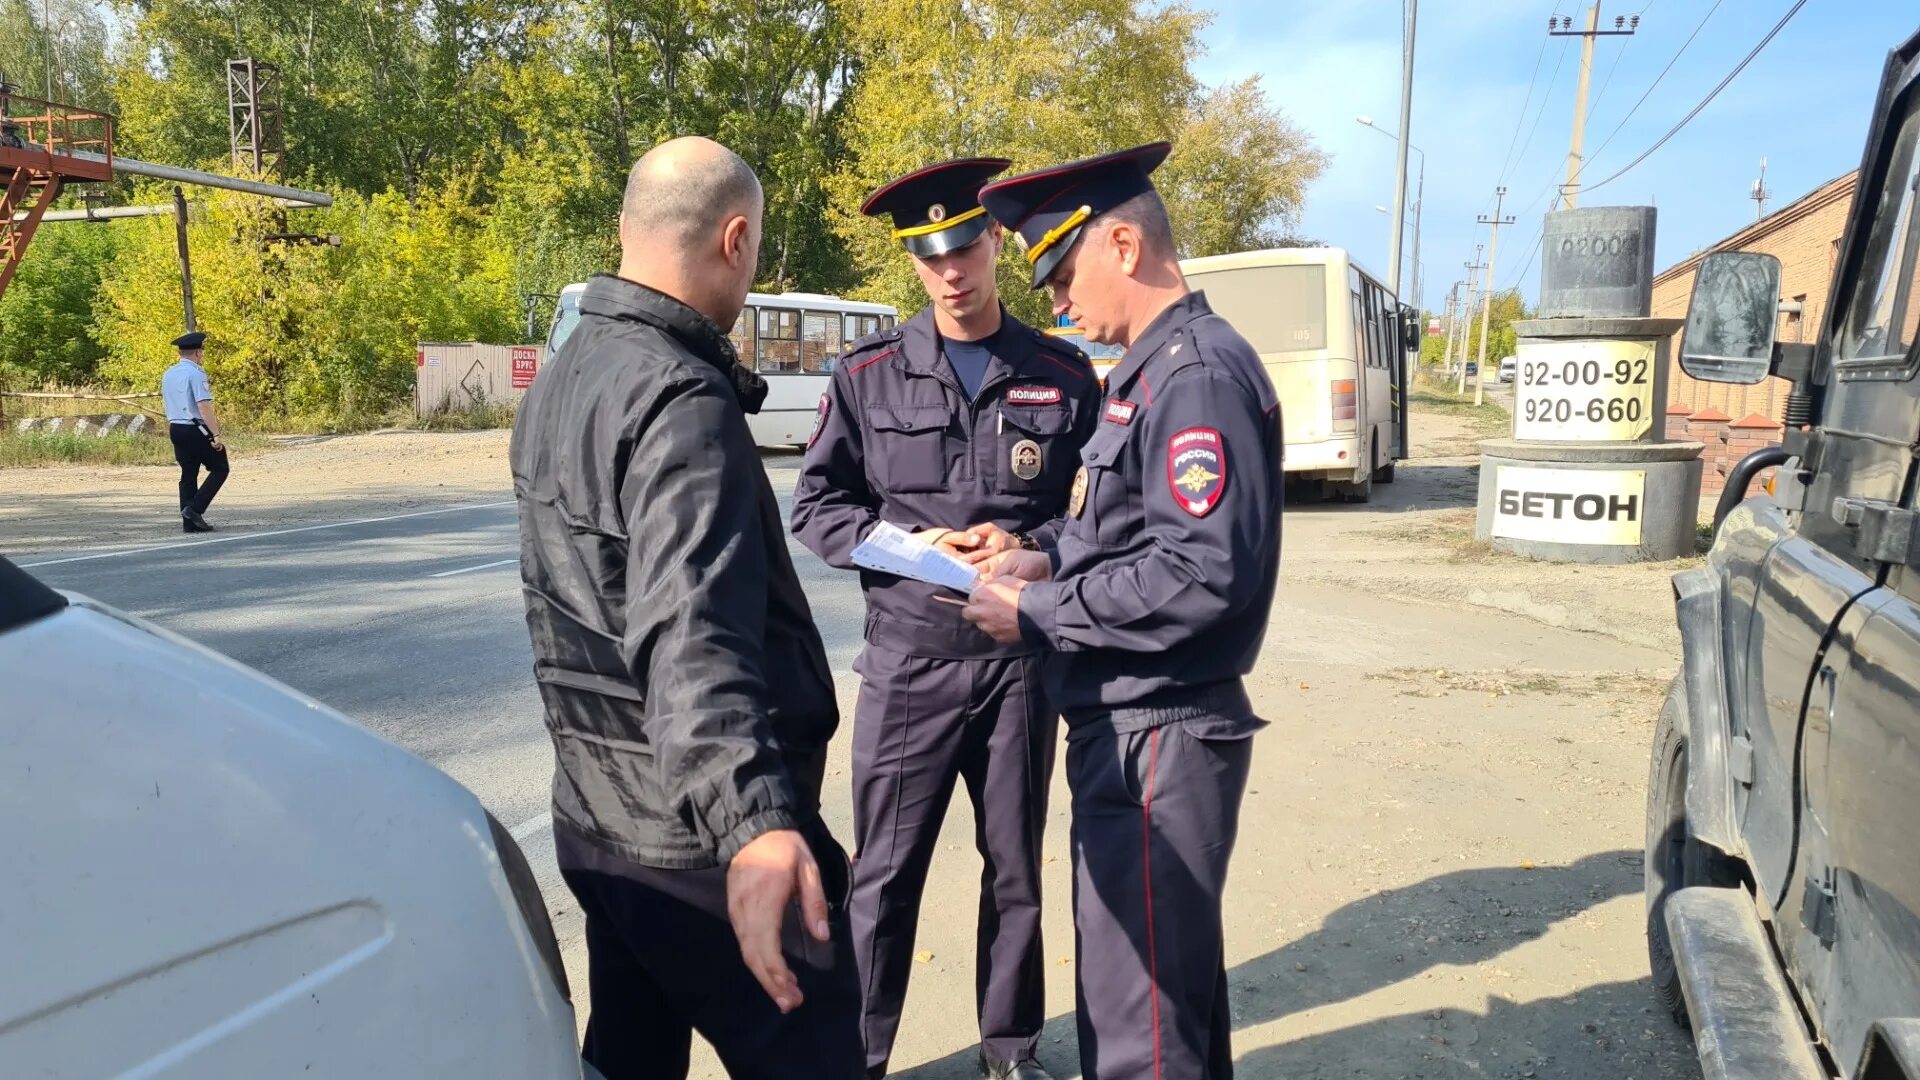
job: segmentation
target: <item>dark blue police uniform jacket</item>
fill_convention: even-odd
[[[879,520],[912,530],[991,522],[1011,532],[1029,532],[1043,545],[1052,544],[1080,461],[1080,447],[1097,424],[1100,386],[1084,353],[1003,313],[1003,324],[975,401],[968,401],[943,354],[930,308],[899,327],[860,339],[835,365],[828,392],[823,395],[793,502],[792,529],[801,542],[832,566],[852,570],[851,552]],[[936,586],[862,570],[867,607],[865,640],[908,655],[958,659],[1029,654],[1036,644],[1000,645],[961,617],[959,607],[932,600],[934,594],[954,595]]]
[[[1047,693],[1069,722],[1069,738],[1107,731],[1138,731],[1181,720],[1200,724],[1208,733],[1237,734],[1259,726],[1241,681],[1259,655],[1278,578],[1281,532],[1283,430],[1275,392],[1253,348],[1196,292],[1171,305],[1139,337],[1109,377],[1100,422],[1081,452],[1087,470],[1084,494],[1074,498],[1057,545],[1054,579],[1026,587],[1019,604],[1024,639],[1056,650],[1047,665]]]

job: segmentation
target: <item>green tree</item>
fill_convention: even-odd
[[[31,245],[30,252],[0,301],[0,385],[82,384],[91,381],[105,352],[92,331],[94,299],[104,270],[114,260],[118,247],[115,224],[60,223],[41,226]]]
[[[323,428],[366,421],[392,407],[411,388],[414,348],[418,341],[516,341],[519,311],[509,261],[487,233],[470,178],[457,178],[414,202],[393,191],[367,199],[346,192],[328,211],[309,211],[303,226],[343,237],[341,247],[290,244],[272,239],[283,227],[271,202],[219,191],[197,206],[189,227],[198,322],[210,335],[207,369],[236,416],[257,425]],[[179,332],[179,283],[173,224],[164,218],[138,221],[103,281],[99,336],[108,353],[102,374],[126,386],[152,386],[173,358],[167,343]]]
[[[1207,17],[1178,2],[1154,6],[1132,0],[978,0],[847,0],[861,71],[850,98],[844,134],[848,150],[827,182],[832,226],[845,241],[864,282],[859,294],[913,312],[926,303],[911,267],[881,226],[857,214],[861,200],[886,180],[934,161],[974,153],[1012,157],[1015,169],[1028,169],[1163,138],[1173,139],[1175,152],[1158,178],[1174,218],[1183,255],[1209,254],[1267,243],[1295,220],[1302,190],[1324,163],[1307,138],[1266,102],[1253,79],[1208,92],[1190,71]],[[1015,313],[1041,324],[1051,321],[1044,295],[1030,292],[1024,261],[1015,253],[1002,264],[1001,293]]]
[[[0,75],[20,93],[77,107],[110,112],[114,108],[107,50],[108,29],[99,9],[85,0],[0,0]]]

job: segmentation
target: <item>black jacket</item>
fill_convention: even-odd
[[[1259,726],[1242,681],[1259,657],[1278,580],[1282,519],[1282,420],[1273,387],[1253,347],[1195,292],[1174,303],[1145,329],[1106,380],[1106,400],[1097,429],[1081,451],[1087,478],[1084,496],[1069,512],[1058,542],[1054,578],[1025,588],[1018,607],[1025,639],[1053,650],[1046,667],[1048,695],[1068,721],[1070,739],[1109,730],[1127,732],[1176,721],[1205,723],[1211,733],[1247,733]]]
[[[826,748],[839,720],[825,653],[787,549],[780,513],[744,418],[765,398],[765,382],[741,366],[721,327],[672,298],[618,277],[594,277],[581,299],[582,322],[521,403],[510,452],[521,533],[521,566],[536,672],[556,753],[554,808],[556,819],[620,855],[657,868],[717,866],[765,830],[815,825]]]

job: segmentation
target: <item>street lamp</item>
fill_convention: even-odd
[[[1424,187],[1424,151],[1410,143],[1407,147],[1420,155],[1416,198],[1414,204],[1414,246],[1412,258],[1415,269],[1414,278],[1415,308],[1422,309],[1423,284],[1419,274],[1420,254],[1421,215]],[[1377,126],[1371,117],[1363,115],[1355,117],[1359,124],[1398,142],[1398,136]],[[1397,224],[1398,228],[1404,229],[1404,222]]]

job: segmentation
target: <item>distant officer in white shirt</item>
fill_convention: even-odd
[[[191,533],[213,531],[203,515],[229,474],[228,455],[219,435],[219,427],[208,379],[202,364],[205,334],[197,331],[184,334],[171,343],[179,349],[181,359],[162,376],[162,395],[169,422],[169,433],[181,471],[179,491],[183,531]],[[208,473],[203,483],[198,476],[202,466]]]

